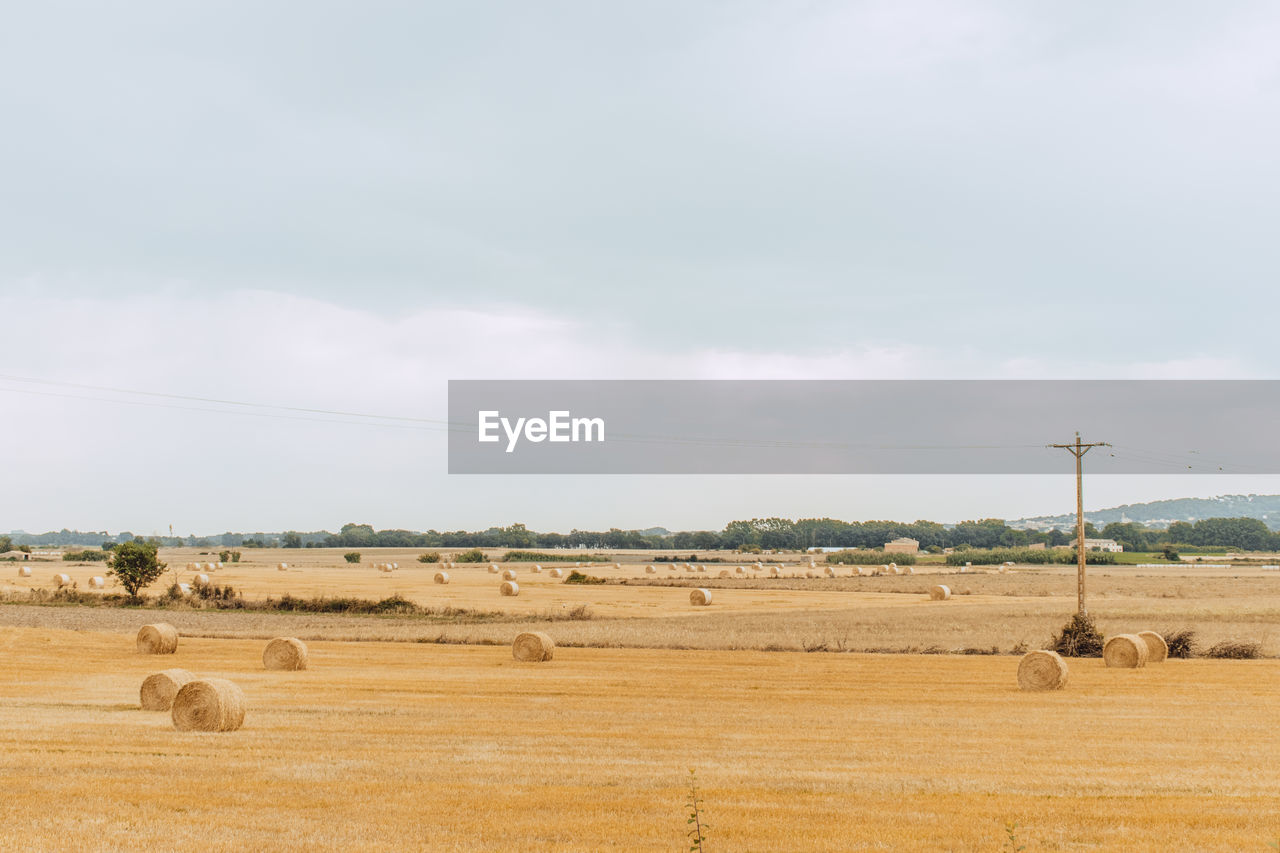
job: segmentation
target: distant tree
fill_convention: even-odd
[[[425,563],[432,564],[440,562],[440,556],[438,552],[433,551],[429,551],[422,554],[417,558],[420,563]]]
[[[359,563],[361,559],[361,552],[349,552],[344,554],[345,561],[351,564]]]
[[[6,535],[4,536],[0,536],[0,553],[6,552],[12,549],[12,538]]]
[[[502,547],[513,548],[528,548],[537,545],[537,534],[528,530],[524,523],[515,523],[501,530],[500,540]]]
[[[157,555],[158,547],[155,543],[136,540],[118,544],[113,551],[108,573],[116,578],[132,599],[137,599],[139,591],[149,585],[160,577],[166,568],[166,564],[159,562]]]
[[[282,541],[282,547],[287,548],[302,548],[302,538],[297,532],[289,531],[284,534]]]
[[[117,543],[111,540],[107,540],[102,543],[101,548],[104,551],[112,551],[115,547]]]

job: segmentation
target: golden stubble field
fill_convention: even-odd
[[[261,669],[262,641],[183,638],[176,656],[135,655],[132,633],[0,627],[0,850],[682,850],[688,768],[696,768],[703,791],[711,850],[998,850],[1010,820],[1027,850],[1263,850],[1280,835],[1280,780],[1273,767],[1280,750],[1280,661],[1175,661],[1134,671],[1107,670],[1098,660],[1073,661],[1066,691],[1032,695],[1015,689],[1017,658],[560,648],[551,663],[518,664],[508,648],[400,643],[311,643],[311,669],[289,674]],[[138,686],[147,673],[173,666],[232,679],[244,688],[250,708],[243,730],[221,734],[176,733],[165,714],[137,711]]]

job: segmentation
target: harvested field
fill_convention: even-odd
[[[696,768],[715,849],[999,849],[1005,821],[1018,821],[1019,841],[1032,850],[1264,850],[1280,822],[1280,783],[1269,770],[1280,736],[1270,722],[1280,710],[1280,661],[1174,661],[1141,670],[1109,670],[1098,660],[1075,662],[1065,691],[1026,694],[1016,687],[1017,658],[831,655],[559,649],[554,660],[532,668],[512,660],[509,647],[315,643],[310,670],[294,673],[262,672],[260,642],[185,638],[172,663],[203,675],[231,679],[244,689],[249,712],[237,733],[175,733],[166,714],[137,711],[137,686],[155,660],[134,654],[132,634],[0,628],[7,666],[0,673],[0,772],[5,839],[34,849],[333,850],[348,848],[506,850],[681,850],[689,766]],[[1151,707],[1178,707],[1177,717],[1152,724]],[[49,809],[48,802],[91,802],[95,809]],[[175,803],[172,790],[200,791]]]

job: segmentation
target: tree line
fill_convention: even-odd
[[[796,550],[815,548],[876,549],[899,537],[918,540],[921,550],[937,552],[947,548],[1024,548],[1032,545],[1069,546],[1074,542],[1074,531],[1033,531],[1013,528],[1001,519],[969,520],[950,526],[930,521],[845,521],[828,518],[795,520],[773,517],[731,521],[721,530],[667,532],[612,529],[601,531],[573,529],[567,533],[535,531],[520,523],[476,531],[414,531],[403,529],[376,529],[370,524],[347,523],[338,532],[228,533],[209,537],[149,537],[145,540],[169,547],[345,547],[561,549]],[[1220,547],[1248,550],[1280,550],[1280,533],[1270,530],[1263,521],[1251,518],[1208,518],[1193,523],[1175,522],[1165,529],[1152,529],[1136,523],[1111,523],[1100,529],[1086,523],[1086,537],[1114,539],[1129,551],[1158,551],[1168,546],[1185,548]],[[144,538],[125,532],[111,539],[105,532],[85,533],[65,530],[55,533],[6,536],[14,545],[110,545]]]

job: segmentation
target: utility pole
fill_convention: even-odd
[[[1077,550],[1078,588],[1078,613],[1087,615],[1085,577],[1086,556],[1082,488],[1082,457],[1093,447],[1112,446],[1106,442],[1082,443],[1077,430],[1073,444],[1051,444],[1051,448],[1065,449],[1072,453],[1076,462],[1077,494]]]

